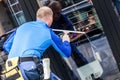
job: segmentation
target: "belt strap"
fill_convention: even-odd
[[[21,62],[31,61],[35,61],[34,60],[33,58],[35,57],[20,57],[19,60]]]

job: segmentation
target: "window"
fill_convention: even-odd
[[[15,13],[16,13],[22,10],[19,4],[15,4],[17,5],[13,5],[12,7]]]
[[[98,17],[94,7],[93,6],[91,2],[85,1],[81,1],[81,2],[74,4],[65,8],[63,8],[63,14],[64,14],[69,18],[72,23],[75,30],[80,31],[84,31],[89,35],[87,36],[92,37],[99,34],[100,35],[102,35],[104,32],[101,24]],[[85,38],[84,36],[83,39]],[[82,41],[82,38],[81,39]]]
[[[21,5],[20,5],[18,0],[8,0],[8,6],[12,16],[15,24],[16,24],[16,26],[23,24],[25,21],[26,23],[26,21],[23,10],[22,11]],[[17,25],[16,23],[17,21]]]
[[[10,2],[10,4],[13,4],[19,1],[17,0],[9,0]]]
[[[72,23],[75,30],[78,31],[85,31],[86,33],[87,34],[80,37],[80,38],[73,42],[77,45],[77,47],[83,55],[89,62],[91,62],[95,60],[95,56],[94,55],[98,52],[101,57],[102,61],[102,63],[101,61],[104,71],[106,68],[107,72],[104,72],[104,74],[108,74],[112,71],[109,70],[111,70],[115,71],[115,68],[117,71],[116,64],[114,61],[114,55],[113,57],[111,49],[109,45],[103,29],[103,27],[101,23],[94,7],[92,3],[93,2],[89,2],[86,0],[67,0],[63,1],[61,0],[61,4],[62,3],[64,7],[63,6],[62,13],[67,16]],[[78,67],[81,63],[80,58],[79,60],[78,54],[74,54],[73,52],[72,57],[72,58],[75,62]],[[74,2],[77,1],[79,2]],[[68,4],[66,5],[63,4]],[[110,65],[113,64],[115,65]],[[111,57],[113,58],[110,58]]]
[[[59,0],[55,0],[58,1],[62,4],[63,9],[64,8],[65,8],[69,6],[73,6],[72,5],[77,3],[78,5],[79,3],[80,2],[85,0],[63,0],[65,1]]]

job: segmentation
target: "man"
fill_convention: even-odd
[[[62,14],[61,13],[62,8],[60,3],[57,1],[52,1],[51,4],[50,2],[48,6],[52,9],[54,14],[53,17],[53,22],[51,26],[51,28],[56,29],[70,30],[74,30],[72,25],[70,21],[69,21],[67,17],[66,17]],[[79,52],[79,51],[73,42],[71,42],[72,54],[73,52],[72,57],[77,58],[75,60],[78,67],[82,66],[88,63],[88,62],[82,54],[82,53]],[[82,35],[81,34],[77,36],[75,35],[77,34],[72,34],[72,37],[77,38],[78,38]],[[56,32],[56,34],[59,34],[61,32]],[[76,39],[74,39],[69,40],[72,41]],[[75,54],[78,56],[73,55]]]
[[[34,58],[33,61],[30,61],[28,60],[28,61],[24,59],[27,59],[27,57],[32,57],[32,58],[37,57],[40,61],[41,57],[43,55],[43,53],[48,47],[52,45],[63,57],[69,57],[71,55],[71,48],[69,43],[69,38],[68,35],[66,34],[63,36],[62,40],[53,32],[51,28],[49,28],[51,25],[53,21],[53,13],[51,9],[45,6],[44,7],[42,7],[37,11],[36,17],[37,17],[37,21],[31,21],[31,22],[28,22],[20,26],[16,31],[17,31],[12,34],[14,36],[10,38],[8,38],[8,40],[5,42],[4,47],[5,50],[7,50],[7,52],[10,54],[8,55],[8,59],[14,58],[13,57],[22,57],[22,60],[19,60],[23,62],[20,62],[20,69],[22,73],[23,74],[24,80],[40,80],[40,76],[39,73],[35,63]],[[25,61],[22,61],[22,60],[25,60]]]

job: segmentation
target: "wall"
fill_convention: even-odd
[[[1,9],[0,16],[0,35],[7,31],[11,30],[13,27],[12,23],[9,17],[9,15],[7,11],[6,7],[4,3],[0,2],[0,11]]]

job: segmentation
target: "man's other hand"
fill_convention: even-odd
[[[64,34],[62,38],[63,43],[65,41],[71,42],[70,41],[70,40],[69,36],[67,32],[64,32]]]

